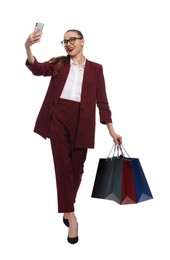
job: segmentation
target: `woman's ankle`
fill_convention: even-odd
[[[68,213],[67,212],[63,214],[64,219],[68,219]]]

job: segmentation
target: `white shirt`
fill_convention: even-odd
[[[85,62],[80,66],[77,64],[71,59],[70,60],[70,70],[64,87],[60,97],[61,98],[70,100],[80,102],[81,100],[82,84],[84,72]]]

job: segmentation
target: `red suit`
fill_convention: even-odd
[[[70,64],[69,62],[61,68],[59,73],[60,74],[53,76],[54,63],[45,62],[41,63],[36,60],[33,65],[26,62],[26,66],[30,69],[33,74],[37,76],[50,76],[51,78],[49,86],[45,97],[36,121],[34,131],[38,134],[45,138],[49,137],[51,141],[56,174],[58,195],[59,208],[59,212],[71,212],[75,210],[73,204],[75,201],[76,193],[77,193],[83,171],[83,166],[86,156],[87,148],[94,148],[95,130],[95,121],[96,105],[98,106],[101,123],[106,124],[112,122],[111,115],[107,98],[104,79],[103,70],[101,65],[90,61],[86,59],[82,86],[81,101],[80,103],[72,101],[63,100],[59,99],[63,89],[69,72]],[[63,183],[62,174],[66,174],[64,178],[68,180]],[[66,137],[69,128],[73,129],[70,131],[69,138]],[[69,112],[73,114],[67,114],[68,105],[70,107]],[[63,161],[61,164],[61,146],[62,148],[62,155]],[[70,115],[72,118],[71,122],[69,119]],[[73,179],[77,179],[75,184]],[[63,133],[63,139],[60,137]],[[67,142],[65,145],[61,142]],[[67,165],[63,162],[68,162]]]

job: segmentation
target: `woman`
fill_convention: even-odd
[[[81,180],[83,172],[83,166],[85,161],[88,148],[94,148],[95,126],[95,117],[96,103],[99,110],[100,122],[107,125],[109,132],[115,143],[122,143],[122,137],[115,132],[112,124],[111,113],[108,102],[105,88],[105,84],[103,72],[101,65],[90,61],[83,55],[84,38],[82,34],[79,30],[72,29],[65,32],[63,41],[61,42],[65,49],[67,56],[61,56],[42,63],[38,62],[32,53],[30,47],[34,44],[39,42],[42,36],[40,31],[31,33],[25,43],[27,58],[26,65],[31,72],[37,76],[50,76],[51,80],[43,103],[36,121],[34,131],[38,134],[45,138],[50,138],[50,140],[53,156],[55,169],[58,200],[58,212],[63,214],[63,221],[66,226],[69,227],[67,239],[69,243],[74,244],[78,242],[78,225],[75,213],[74,205]]]

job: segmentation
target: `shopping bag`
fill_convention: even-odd
[[[108,174],[110,174],[111,175],[110,180],[110,182],[105,184],[108,186],[107,189],[106,197],[105,198],[109,200],[113,200],[120,204],[121,202],[121,196],[122,178],[122,165],[121,158],[115,157],[111,158],[109,158],[105,159],[104,163],[108,165],[108,161],[110,161],[110,167],[112,164],[112,169],[111,167],[109,168],[110,170]],[[100,171],[100,166],[99,164],[96,176],[96,179],[98,179],[98,171]],[[94,191],[92,195],[95,196],[95,191],[93,190]],[[104,171],[103,171],[100,173],[104,175]],[[96,182],[94,185],[95,188],[96,184]],[[102,183],[99,184],[102,185]]]
[[[121,160],[122,164],[122,173],[121,194],[121,199],[120,204],[132,204],[137,203],[134,178],[132,170],[131,163],[130,161],[125,159],[126,158],[122,158]]]
[[[126,153],[129,156],[127,157],[124,155],[123,150],[124,149],[123,145],[116,145],[114,148],[114,153],[112,157],[100,158],[98,165],[95,179],[91,196],[93,198],[98,198],[112,200],[122,205],[127,204],[132,204],[141,202],[147,200],[152,199],[153,197],[149,186],[140,162],[139,158],[132,158]],[[117,156],[115,156],[115,152],[117,149]]]
[[[140,202],[154,198],[151,192],[150,188],[145,175],[142,167],[140,162],[138,158],[131,158],[131,163],[134,179],[135,184],[136,196],[137,202]]]
[[[118,174],[121,172],[120,167],[121,167],[121,163],[120,159],[115,157],[116,158],[100,158],[99,161],[94,185],[92,193],[92,197],[104,199],[108,199],[117,201],[119,204],[121,197],[121,174]],[[114,193],[113,191],[114,188]]]

